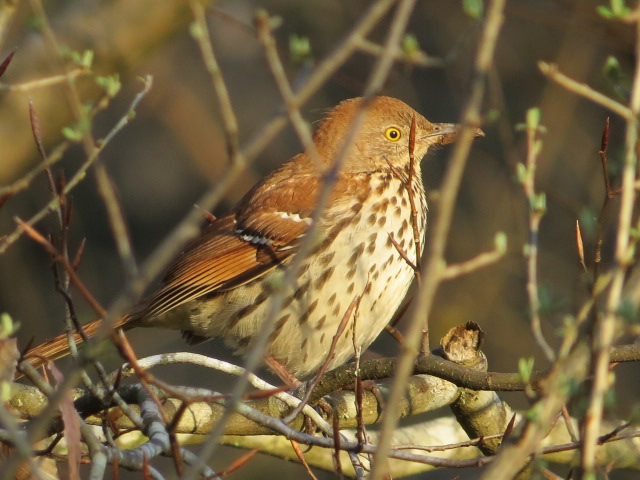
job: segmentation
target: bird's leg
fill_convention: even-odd
[[[286,367],[272,356],[268,356],[265,358],[265,362],[269,367],[285,384],[290,385],[294,388],[302,384],[302,382],[296,378],[293,374],[288,371]]]

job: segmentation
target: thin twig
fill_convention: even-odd
[[[632,110],[626,106],[600,93],[583,83],[580,83],[568,77],[560,72],[557,65],[540,61],[538,64],[540,71],[546,76],[568,90],[577,94],[589,100],[606,108],[619,115],[627,121],[634,121],[634,114]]]
[[[417,51],[410,54],[400,51],[395,54],[394,60],[397,62],[404,63],[408,65],[429,68],[433,67],[440,68],[445,67],[449,63],[445,60],[437,57],[430,56],[422,51]],[[367,39],[362,39],[359,43],[358,48],[363,52],[376,56],[381,55],[383,47]]]
[[[91,72],[83,68],[76,68],[64,74],[51,76],[30,81],[23,82],[15,84],[10,84],[0,83],[0,90],[15,92],[29,92],[41,88],[43,88],[67,82],[69,78],[74,79],[91,74]]]
[[[310,467],[305,459],[303,454],[297,442],[292,439],[290,441],[296,455],[304,467],[307,473],[312,480],[317,480],[317,477],[313,473]]]
[[[81,294],[99,316],[103,316],[106,311],[90,292],[79,277],[70,263],[67,258],[58,251],[53,244],[25,222],[18,218],[15,219],[20,226],[27,234],[31,238],[44,247],[47,252],[57,261],[63,266],[66,272],[70,277],[72,282],[81,293]]]
[[[610,125],[608,116],[603,129],[599,154],[601,161],[603,176],[603,181],[605,189],[605,194],[597,221],[596,240],[593,269],[592,290],[591,294],[594,300],[594,319],[600,315],[599,302],[599,296],[594,293],[595,286],[600,276],[600,269],[602,257],[601,253],[603,248],[605,231],[608,224],[610,209],[611,199],[616,195],[611,188],[608,166],[607,152],[609,139]]]
[[[481,253],[475,257],[457,264],[447,265],[442,274],[442,281],[450,280],[475,271],[498,262],[505,254],[505,249],[497,245],[493,250]]]
[[[200,48],[204,63],[211,77],[213,85],[221,112],[226,137],[227,147],[227,152],[232,163],[244,163],[244,157],[238,154],[239,140],[239,132],[237,119],[233,109],[229,93],[216,57],[213,48],[205,14],[205,6],[200,2],[192,0],[189,2],[198,30],[194,36]]]
[[[281,96],[285,103],[285,107],[290,121],[301,143],[303,148],[310,156],[316,167],[320,171],[322,163],[313,141],[310,129],[300,113],[299,106],[295,101],[295,95],[287,78],[285,70],[278,53],[269,18],[265,11],[260,11],[256,16],[256,23],[258,31],[258,37],[264,48],[267,62],[275,81]]]
[[[415,276],[419,286],[420,280],[420,275],[422,248],[421,234],[419,227],[418,211],[416,207],[414,194],[416,167],[415,157],[414,152],[415,148],[416,118],[414,114],[411,122],[409,140],[409,169],[406,188],[407,188],[407,194],[409,199],[412,224],[413,237],[415,249]]]
[[[538,157],[540,150],[541,142],[538,138],[539,131],[539,125],[527,123],[526,131],[527,137],[527,153],[525,169],[526,173],[521,180],[522,186],[528,201],[529,209],[529,239],[526,247],[527,271],[527,282],[526,287],[529,303],[531,329],[536,342],[541,349],[548,361],[553,362],[555,355],[552,349],[546,340],[542,331],[540,313],[541,306],[539,294],[538,273],[538,250],[539,226],[546,209],[546,205],[542,205],[544,198],[544,194],[538,194],[535,190],[535,178]]]
[[[46,169],[50,167],[59,161],[69,147],[69,142],[65,141],[55,147],[47,156],[47,160],[41,162],[28,172],[10,185],[0,186],[0,197],[7,195],[14,195],[28,188],[32,181]]]

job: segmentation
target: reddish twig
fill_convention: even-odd
[[[61,264],[69,276],[72,282],[80,292],[81,294],[99,316],[105,317],[106,311],[90,292],[79,277],[73,267],[64,256],[60,254],[52,243],[41,235],[38,231],[16,216],[16,221],[26,234],[38,243],[42,245],[45,249],[55,260]]]
[[[15,50],[11,52],[10,52],[0,64],[0,77],[4,74],[10,63],[12,59],[15,54]]]
[[[238,470],[242,467],[247,464],[249,460],[255,456],[260,451],[257,449],[253,449],[248,452],[237,459],[228,467],[220,473],[220,477],[224,477]]]
[[[333,446],[334,448],[332,456],[334,465],[335,472],[340,480],[343,480],[344,478],[342,467],[340,459],[340,452],[341,448],[340,443],[340,432],[339,423],[337,418],[334,414],[332,417],[333,437]]]
[[[415,203],[414,193],[415,161],[414,148],[415,150],[416,118],[414,114],[411,122],[409,138],[409,167],[408,178],[406,186],[407,192],[409,199],[411,211],[413,233],[416,258],[414,272],[415,272],[417,281],[420,282],[421,246],[421,237],[418,222],[418,212]]]
[[[304,457],[303,453],[299,447],[298,443],[295,440],[291,439],[290,442],[295,453],[297,457],[306,470],[309,477],[313,480],[318,480],[312,471],[305,458]]]

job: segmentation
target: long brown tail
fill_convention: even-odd
[[[36,346],[31,348],[24,354],[23,358],[27,360],[36,368],[41,367],[49,362],[66,356],[70,354],[70,348],[67,334],[63,333]],[[82,326],[84,333],[89,337],[93,337],[100,328],[102,324],[102,319],[96,319]],[[122,327],[127,324],[130,319],[129,317],[122,317],[115,322],[114,328]],[[73,336],[75,343],[78,344],[83,342],[83,338],[77,331]],[[17,371],[14,380],[23,376],[23,372]]]

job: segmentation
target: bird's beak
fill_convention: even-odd
[[[445,145],[453,143],[457,138],[462,125],[457,124],[442,123],[438,124],[434,124],[434,130],[426,136],[431,137],[438,137],[434,143]],[[474,127],[474,138],[484,137],[484,132],[480,128]]]

